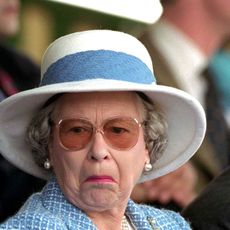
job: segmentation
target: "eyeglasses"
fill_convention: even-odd
[[[86,147],[92,140],[97,132],[101,133],[104,139],[107,144],[115,149],[120,150],[127,150],[135,146],[138,140],[139,134],[139,128],[143,125],[134,118],[126,117],[117,117],[111,119],[105,120],[99,128],[95,127],[90,121],[81,118],[77,119],[68,119],[60,120],[56,126],[58,130],[58,134],[60,143],[63,148],[67,150],[80,150]]]

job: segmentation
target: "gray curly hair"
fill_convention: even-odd
[[[149,152],[150,158],[150,163],[153,164],[156,160],[160,158],[167,144],[167,137],[166,132],[167,128],[167,124],[162,114],[157,106],[150,101],[144,94],[137,92],[137,97],[140,104],[143,109],[144,127],[144,135],[146,146]],[[56,95],[52,97],[56,98],[50,102],[46,103],[43,107],[34,117],[30,123],[27,130],[27,141],[31,147],[31,151],[35,161],[38,166],[44,168],[44,163],[49,157],[49,151],[48,147],[50,139],[52,136],[52,115],[58,100],[56,99],[60,97]]]

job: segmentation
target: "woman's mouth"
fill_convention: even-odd
[[[86,182],[101,183],[115,183],[115,179],[114,181],[113,177],[105,175],[98,175],[100,176],[96,175],[92,175],[94,176],[90,176],[84,181]]]

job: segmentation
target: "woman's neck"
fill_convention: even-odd
[[[122,222],[122,220],[124,224],[124,215],[125,209],[118,211],[108,211],[91,213],[87,213],[88,216],[91,220],[97,227],[100,230],[109,230],[107,229],[114,230],[121,230]]]

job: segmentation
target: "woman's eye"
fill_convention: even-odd
[[[83,131],[83,128],[81,127],[74,127],[69,130],[72,132],[79,133]]]
[[[127,130],[123,128],[119,127],[113,127],[111,128],[111,132],[112,132],[116,134],[121,134],[125,132],[127,132]]]
[[[90,128],[86,127],[82,127],[78,126],[80,127],[72,127],[70,130],[70,132],[73,132],[79,134],[85,132],[89,132],[90,130]]]

